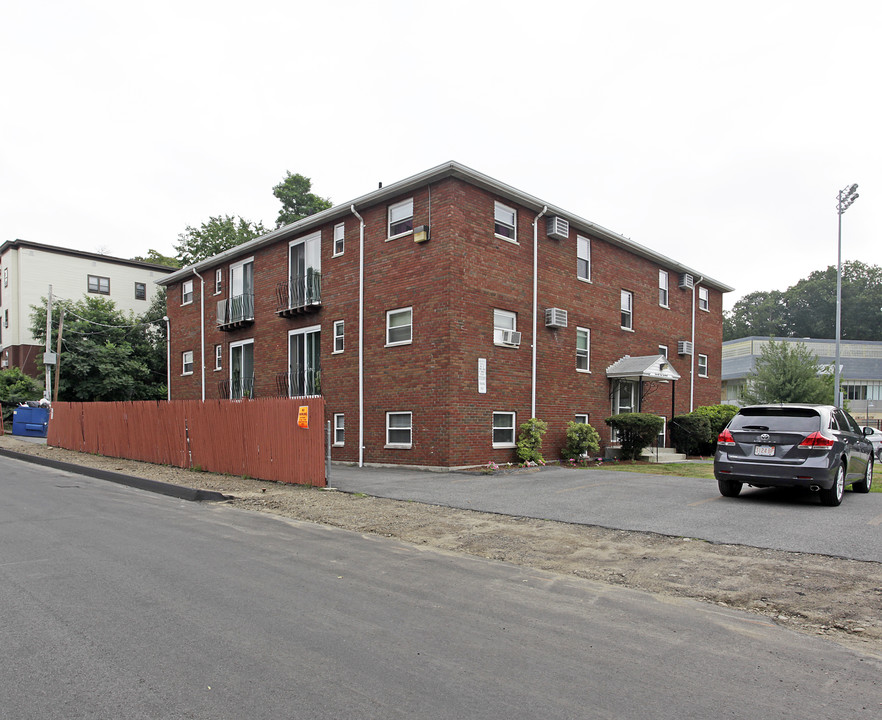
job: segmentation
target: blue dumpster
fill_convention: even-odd
[[[50,409],[43,407],[17,407],[13,413],[13,435],[23,436],[46,437],[47,433]]]

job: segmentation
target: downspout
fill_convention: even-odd
[[[205,352],[204,354],[205,340],[204,309],[204,279],[193,267],[193,273],[200,279],[200,318],[201,340],[200,354],[201,368],[201,398],[204,403],[205,399]]]
[[[537,322],[538,300],[538,228],[539,220],[547,211],[547,206],[544,206],[542,210],[535,218],[533,222],[533,239],[534,243],[533,254],[532,325],[532,357],[531,380],[531,419],[536,417],[537,349]]]
[[[170,353],[170,346],[171,342],[170,333],[170,318],[166,315],[162,317],[164,322],[165,322],[167,334],[167,400],[171,402],[171,376]]]
[[[695,358],[696,351],[695,338],[696,302],[695,298],[696,290],[705,277],[702,276],[693,284],[692,293],[692,327],[691,334],[692,352],[690,356],[690,397],[689,412],[693,412],[694,406]]]
[[[358,308],[358,421],[359,432],[358,453],[358,467],[363,467],[364,437],[364,344],[363,340],[364,330],[364,236],[365,223],[362,217],[356,210],[353,203],[350,209],[360,222],[359,251],[359,285]]]

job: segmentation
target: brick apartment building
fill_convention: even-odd
[[[547,458],[556,458],[570,420],[590,421],[607,444],[612,439],[603,419],[613,413],[641,410],[666,416],[720,401],[722,294],[733,289],[628,239],[452,161],[304,219],[156,281],[168,289],[172,399],[323,395],[332,429],[332,459],[370,464],[454,467],[513,461],[519,425],[533,415],[549,423],[543,450]]]

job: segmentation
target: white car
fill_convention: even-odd
[[[874,454],[879,461],[882,462],[882,430],[870,427],[862,427],[867,440],[871,442],[873,446],[873,450]]]

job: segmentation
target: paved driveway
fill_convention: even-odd
[[[465,473],[444,473],[382,468],[362,468],[334,465],[331,472],[331,485],[345,491],[473,510],[702,539],[708,541],[831,555],[882,562],[882,493],[859,494],[847,491],[841,507],[829,508],[821,506],[816,495],[769,489],[745,488],[738,499],[720,497],[715,480],[693,479],[627,472],[549,468],[488,475]]]

